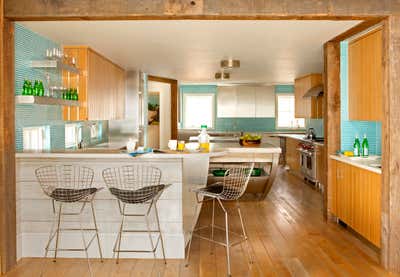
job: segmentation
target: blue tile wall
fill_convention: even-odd
[[[45,53],[47,48],[59,48],[60,45],[30,30],[19,24],[15,24],[15,94],[20,95],[22,91],[22,86],[25,79],[33,80],[42,80],[46,90],[47,90],[46,74],[49,74],[52,85],[61,85],[62,80],[61,73],[56,71],[48,71],[30,68],[30,61],[44,58]],[[40,105],[16,105],[15,113],[16,123],[16,149],[19,151],[23,150],[23,134],[22,129],[25,127],[48,126],[50,135],[50,140],[49,147],[52,149],[65,149],[65,123],[62,117],[62,106]],[[95,140],[90,140],[90,132],[88,128],[83,128],[83,139],[88,145],[108,141],[108,121],[101,121],[99,122],[103,127],[102,137]],[[73,122],[81,125],[88,126],[82,122]]]
[[[269,132],[280,131],[275,128],[275,124],[276,120],[275,117],[267,118],[218,118],[218,116],[215,120],[215,130],[224,132],[225,131],[233,131],[256,132]],[[217,94],[217,85],[182,85],[180,88],[180,99],[183,104],[183,94],[190,93],[212,93]],[[294,93],[294,85],[276,85],[275,88],[275,93]],[[181,115],[183,114],[182,105],[181,105]],[[215,107],[215,114],[217,114],[217,107]],[[317,125],[316,129],[319,127]]]
[[[341,151],[352,150],[355,136],[358,135],[361,137],[366,133],[369,143],[370,149],[370,153],[380,155],[381,153],[381,131],[382,127],[381,122],[363,121],[352,121],[348,119],[348,42],[344,41],[340,44],[341,50],[341,64],[340,62],[341,78]]]

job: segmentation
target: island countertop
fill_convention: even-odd
[[[228,143],[210,143],[210,152],[191,152],[185,151],[183,152],[167,150],[162,150],[163,153],[148,153],[137,156],[133,158],[150,158],[157,159],[186,158],[195,157],[199,155],[205,155],[211,157],[218,157],[226,155],[228,153],[243,153],[264,154],[281,153],[281,148],[268,143],[262,143],[261,145],[254,147],[246,147],[242,146],[237,143],[230,142]],[[16,158],[104,158],[132,158],[125,150],[106,148],[84,148],[85,149],[40,151],[25,151],[16,153]]]

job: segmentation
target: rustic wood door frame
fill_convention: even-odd
[[[171,96],[171,108],[170,112],[171,122],[171,139],[177,139],[178,135],[178,81],[174,79],[172,79],[161,77],[150,75],[148,77],[148,81],[158,82],[170,84]]]
[[[22,1],[0,0],[1,5],[0,62],[0,160],[1,164],[0,177],[0,224],[1,272],[9,271],[15,264],[16,254],[15,158],[14,111],[13,25],[12,21],[21,20],[143,20],[158,19],[247,20],[366,20],[368,26],[373,20],[382,20],[379,14],[385,15],[384,58],[384,104],[386,115],[383,124],[382,141],[383,147],[382,202],[382,242],[381,259],[384,266],[393,271],[400,272],[400,255],[396,254],[400,246],[400,239],[395,232],[400,233],[400,221],[398,214],[400,207],[400,168],[398,161],[400,157],[400,136],[397,131],[400,125],[400,112],[398,108],[400,100],[400,15],[400,5],[384,5],[385,1],[336,1],[328,1],[315,5],[314,0],[299,6],[295,1],[286,3],[284,9],[280,0],[268,1],[268,9],[263,6],[267,4],[266,0],[255,0],[251,3],[243,2],[234,7],[226,1],[208,0],[184,1],[160,0],[161,5],[152,4],[154,1],[146,1],[140,4],[129,4],[131,1],[110,1],[108,9],[102,8],[102,1],[93,0],[71,1],[34,1],[26,0]],[[350,33],[345,33],[325,44],[325,58],[326,113],[330,117],[326,121],[327,156],[326,164],[329,160],[329,153],[338,148],[337,131],[340,131],[340,121],[337,108],[340,90],[338,41]]]

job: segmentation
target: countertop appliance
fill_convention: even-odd
[[[310,129],[309,127],[306,133],[306,139],[308,139],[312,140],[316,139],[316,136],[314,128],[311,127]]]

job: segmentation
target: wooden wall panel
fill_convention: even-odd
[[[399,215],[400,207],[400,130],[400,64],[400,15],[389,17],[384,25],[383,40],[384,49],[383,53],[383,68],[384,74],[383,103],[384,111],[382,133],[382,178],[383,185],[382,190],[382,217],[381,260],[384,266],[394,272],[400,272],[400,236],[400,219]]]
[[[324,200],[324,206],[325,216],[327,216],[331,213],[330,208],[334,191],[332,191],[333,186],[332,181],[334,178],[335,173],[333,170],[332,160],[329,159],[329,155],[335,154],[338,149],[340,149],[340,46],[339,42],[327,42],[324,46],[324,58],[325,62],[324,77],[324,113],[325,115],[324,120],[325,154],[326,152],[325,166],[327,169],[327,180],[325,181]]]
[[[0,0],[0,59],[0,260],[0,271],[3,273],[11,269],[16,264],[16,197],[15,166],[15,115],[14,111],[15,107],[14,86],[14,23],[3,19],[2,9],[4,1]]]

